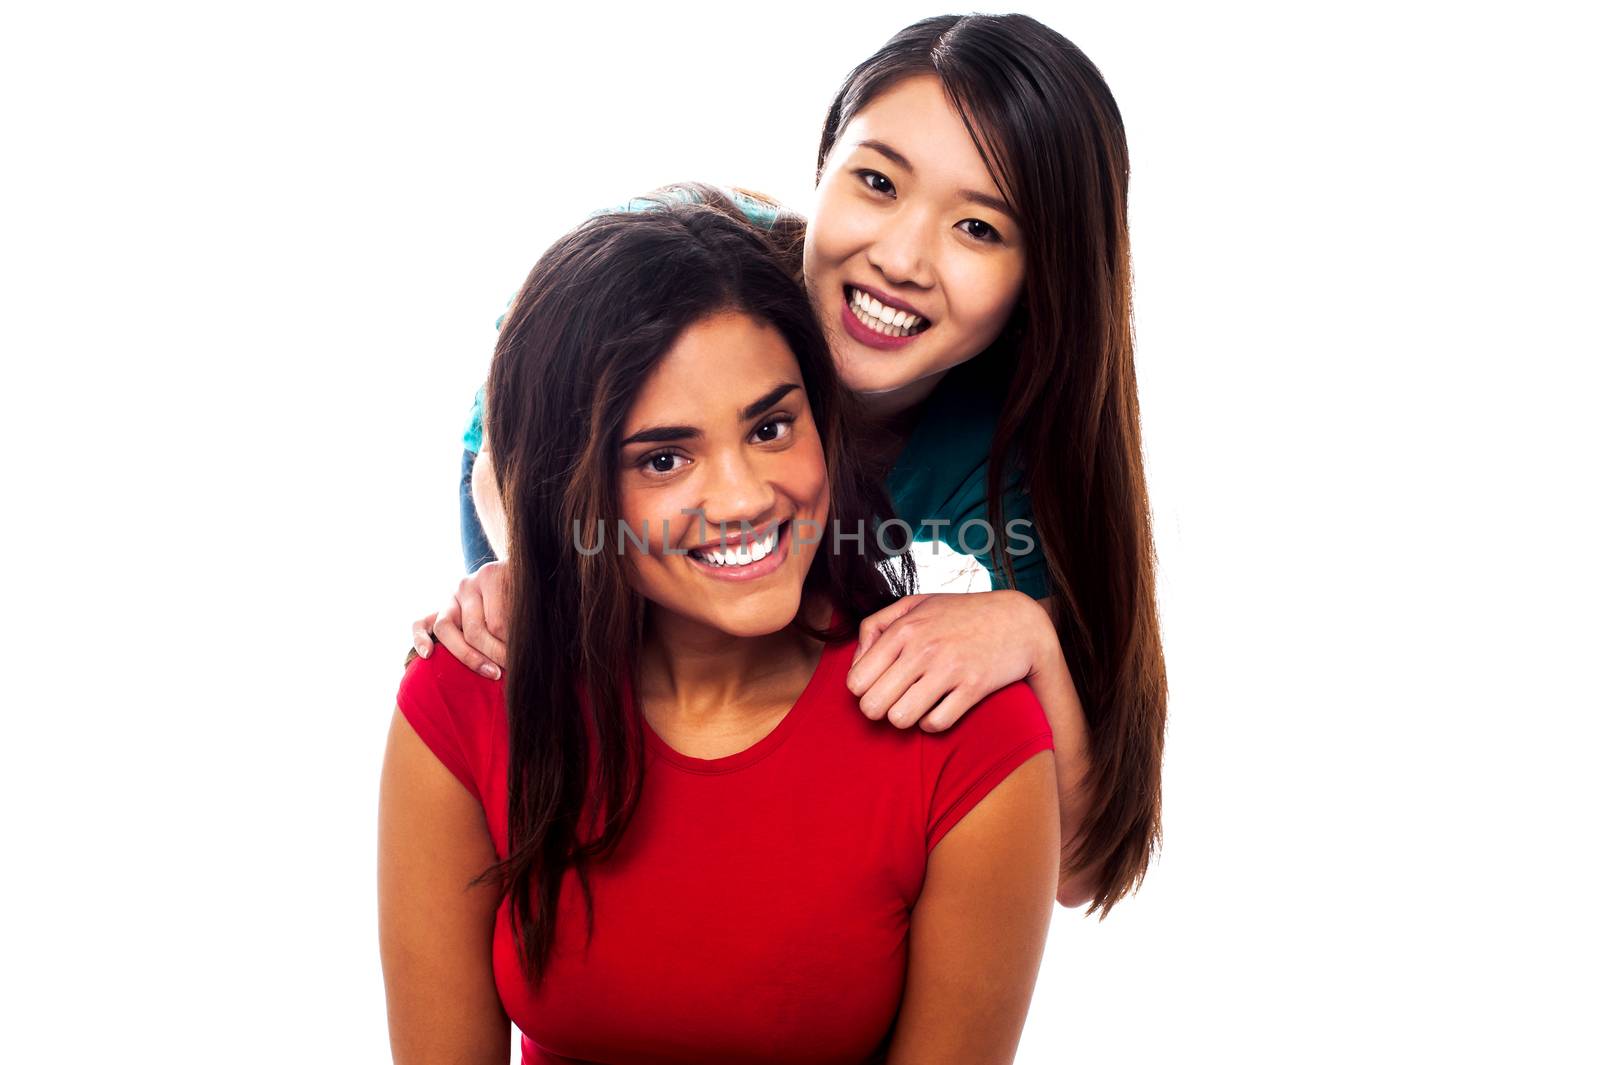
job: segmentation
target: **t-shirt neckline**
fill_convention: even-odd
[[[705,775],[717,775],[743,769],[761,760],[778,748],[792,733],[811,706],[822,699],[830,674],[835,671],[839,657],[849,645],[848,641],[824,645],[816,667],[800,695],[774,728],[752,745],[732,754],[712,759],[697,758],[678,751],[667,743],[656,731],[641,710],[639,714],[648,748],[664,761],[682,770]],[[836,607],[829,622],[830,628],[840,620]]]

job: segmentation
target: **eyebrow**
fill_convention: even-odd
[[[961,189],[957,192],[962,198],[1000,213],[1020,226],[1020,222],[1008,204],[1002,199],[975,190]],[[858,147],[868,148],[882,154],[911,174],[915,175],[915,169],[908,159],[901,153],[882,141],[869,139],[858,142]]]
[[[701,437],[703,433],[700,429],[689,426],[669,426],[648,427],[622,440],[620,447],[641,443],[662,443]],[[742,421],[749,420],[764,412],[790,392],[801,387],[796,383],[784,383],[776,386],[758,399],[740,410],[738,418]]]

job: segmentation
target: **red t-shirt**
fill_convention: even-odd
[[[500,907],[493,944],[495,978],[504,1009],[523,1034],[524,1062],[775,1063],[863,1062],[885,1052],[905,986],[910,918],[932,849],[987,793],[1034,753],[1053,748],[1050,726],[1031,688],[1020,681],[991,694],[942,734],[869,720],[844,683],[857,641],[825,647],[810,684],[774,730],[741,753],[705,760],[675,752],[645,723],[648,756],[642,799],[614,857],[591,867],[596,932],[586,955],[582,890],[570,869],[564,883],[550,968],[539,995],[522,976],[506,903]],[[423,741],[482,804],[496,851],[506,856],[508,727],[502,685],[471,672],[442,647],[406,667],[397,705]]]

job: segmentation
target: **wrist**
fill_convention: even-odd
[[[1026,635],[1025,644],[1029,650],[1029,680],[1042,677],[1058,680],[1066,671],[1066,665],[1053,621],[1044,604],[1020,591],[1008,591],[1003,594],[1016,597],[1018,610],[1026,620]]]

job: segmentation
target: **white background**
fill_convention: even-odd
[[[455,488],[462,421],[489,359],[495,318],[545,244],[588,212],[674,178],[740,182],[807,210],[817,137],[832,93],[852,65],[934,6],[884,2],[772,9],[682,3],[643,14],[607,5],[71,4],[12,6],[0,21],[0,265],[6,530],[0,1056],[10,1061],[387,1061],[375,917],[377,773],[411,620],[439,605],[461,572]],[[1163,850],[1144,888],[1101,923],[1058,908],[1018,1062],[1595,1060],[1594,720],[1596,239],[1593,38],[1564,6],[1025,4],[1094,58],[1119,100],[1131,144],[1138,362],[1171,690]]]

